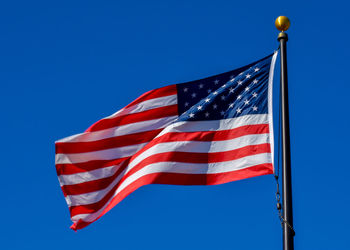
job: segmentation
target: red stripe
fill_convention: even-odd
[[[134,155],[131,157],[135,158],[136,157],[148,149],[159,143],[181,141],[220,141],[232,139],[247,135],[258,134],[262,134],[269,133],[269,124],[257,124],[255,125],[246,125],[242,126],[232,129],[228,130],[212,131],[188,132],[170,132],[156,138],[146,145]]]
[[[120,164],[121,162],[129,160],[132,157],[127,157],[110,160],[96,160],[87,162],[70,164],[56,164],[56,169],[57,175],[66,175],[80,173],[95,170],[101,168],[107,167]]]
[[[218,131],[187,132],[171,132],[154,139],[137,153],[133,156],[134,158],[141,153],[158,143],[163,142],[186,141],[216,141],[232,139],[237,138],[241,136],[253,134],[260,134],[269,133],[269,129],[268,124],[259,124],[255,125],[247,125],[236,128],[235,129]],[[87,162],[70,164],[56,164],[57,175],[66,174],[72,174],[84,172],[114,165],[121,161],[118,159],[113,160],[99,160]],[[122,158],[120,159],[124,160],[129,159],[130,157]]]
[[[84,132],[92,132],[106,129],[122,125],[130,124],[132,123],[150,120],[177,115],[178,113],[177,104],[173,105],[171,105],[163,107],[155,108],[153,109],[131,114],[127,114],[113,118],[107,119],[102,119],[93,124],[90,128],[89,128]]]
[[[152,90],[147,92],[143,94],[135,100],[126,106],[125,108],[127,108],[144,101],[156,98],[158,98],[173,95],[177,94],[177,90],[176,85],[172,85],[168,86]]]
[[[270,153],[270,144],[264,144],[248,146],[238,149],[224,152],[212,153],[198,153],[176,152],[171,152],[156,154],[149,157],[145,159],[138,164],[122,178],[118,184],[113,187],[101,200],[95,203],[84,205],[72,206],[70,207],[71,217],[78,214],[91,213],[98,210],[102,208],[114,194],[115,190],[130,176],[137,171],[150,164],[158,162],[166,162],[164,161],[173,162],[203,163],[208,162],[220,162],[238,159],[247,156],[263,153]],[[73,185],[75,186],[85,185],[85,183]],[[69,190],[74,192],[74,190]],[[67,189],[64,190],[67,192]]]
[[[83,142],[58,142],[55,144],[56,148],[56,154],[61,153],[65,154],[80,153],[96,151],[108,149],[118,147],[128,146],[136,144],[139,144],[151,141],[155,137],[164,129],[162,128],[159,129],[130,134],[119,136],[103,139],[97,141]]]
[[[133,192],[140,187],[145,185],[152,184],[186,185],[213,185],[222,184],[238,180],[269,174],[273,174],[273,168],[272,164],[265,163],[267,164],[262,164],[243,169],[230,172],[215,174],[188,174],[166,173],[155,173],[143,176],[135,181],[129,185],[111,200],[107,207],[106,207],[95,221],[105,214],[127,196]],[[74,230],[78,230],[85,227],[93,222],[87,222],[80,220],[74,224],[70,227]]]

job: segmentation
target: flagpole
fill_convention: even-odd
[[[290,141],[289,115],[288,92],[287,62],[286,42],[288,41],[288,36],[285,32],[290,27],[290,22],[288,18],[283,16],[279,16],[276,20],[275,24],[277,29],[281,31],[278,36],[278,40],[280,43],[280,47],[281,55],[280,59],[281,63],[281,88],[282,122],[282,183],[283,215],[283,250],[294,250],[294,243],[293,239],[294,235],[293,222],[292,197],[291,168]]]

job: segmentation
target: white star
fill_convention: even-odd
[[[252,76],[249,74],[247,74],[246,77],[248,79]]]
[[[257,93],[255,92],[252,94],[255,99],[257,97]]]
[[[254,69],[254,72],[257,72],[261,69],[257,67],[257,68]]]
[[[253,111],[257,111],[258,109],[258,107],[254,106],[253,107]]]
[[[188,102],[185,102],[184,106],[185,105],[186,108],[189,104]]]
[[[196,93],[194,93],[191,95],[193,99],[194,98],[196,97]]]
[[[226,113],[223,111],[221,111],[220,114],[223,115]]]
[[[210,98],[206,98],[205,101],[206,103],[210,101]]]
[[[200,89],[204,87],[203,86],[205,85],[201,84],[199,86]]]
[[[217,84],[219,83],[219,80],[215,80],[214,83]]]
[[[233,93],[234,91],[235,90],[231,87],[229,90],[229,93]]]
[[[237,100],[239,100],[243,97],[240,95],[239,95],[237,96]]]
[[[207,91],[208,93],[212,93],[210,92],[213,90],[209,89]]]
[[[256,78],[253,82],[254,84],[258,83],[258,80]]]
[[[202,106],[198,106],[197,109],[200,110],[202,109]]]
[[[189,115],[190,118],[193,118],[194,116],[193,112],[192,114],[191,112]]]
[[[219,93],[216,91],[212,93],[215,95],[217,95]]]
[[[244,102],[246,106],[247,105],[249,104],[249,100],[246,99]]]
[[[207,111],[205,114],[206,117],[209,117],[209,113]]]
[[[221,96],[221,100],[225,100],[226,97],[223,95]]]
[[[238,85],[242,85],[242,81],[240,80],[236,83],[238,83]]]
[[[183,91],[186,92],[188,91],[188,88],[184,88]]]
[[[245,90],[245,91],[249,91],[250,87],[246,87]]]
[[[213,106],[213,109],[217,109],[217,105],[215,103]]]
[[[242,111],[242,109],[238,108],[237,107],[237,111],[236,109],[237,113],[241,113]]]
[[[233,108],[234,104],[235,103],[230,103],[229,106],[229,108]]]

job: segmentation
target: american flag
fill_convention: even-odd
[[[273,73],[277,52],[251,64],[235,70],[203,79],[164,87],[147,92],[125,107],[112,115],[96,122],[83,133],[64,138],[56,142],[56,168],[59,181],[69,208],[73,224],[71,228],[75,230],[81,229],[97,220],[128,195],[143,185],[152,184],[196,185],[215,185],[251,177],[273,173],[272,90]]]

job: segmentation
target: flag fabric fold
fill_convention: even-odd
[[[273,173],[272,87],[274,66],[277,54],[275,53],[251,64],[235,70],[203,79],[164,87],[147,92],[125,107],[112,115],[96,122],[83,133],[56,141],[56,170],[73,222],[72,229],[77,230],[85,227],[98,219],[127,196],[141,186],[150,184],[197,185],[216,185],[251,177]]]

